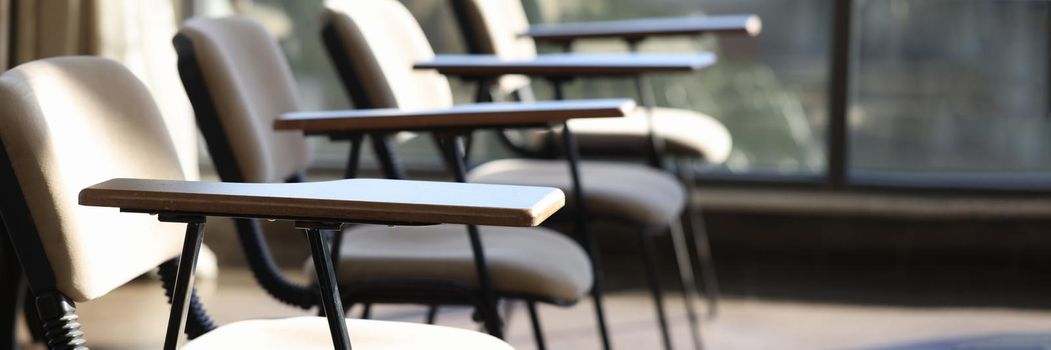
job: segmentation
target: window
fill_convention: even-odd
[[[753,13],[763,18],[763,32],[756,38],[718,37],[650,39],[642,44],[641,51],[682,52],[709,50],[719,53],[719,64],[692,75],[657,75],[653,86],[659,105],[700,111],[721,120],[734,137],[734,152],[726,164],[697,167],[700,180],[737,183],[758,179],[768,182],[968,188],[1051,187],[1051,112],[1049,23],[1051,2],[1038,0],[606,0],[523,0],[532,22],[554,23],[644,17]],[[234,2],[240,11],[263,21],[279,38],[293,66],[307,109],[345,108],[350,106],[320,42],[317,17],[324,1],[258,0]],[[460,53],[466,51],[448,1],[403,0],[420,22],[438,53]],[[569,97],[635,97],[634,84],[623,79],[583,79],[566,86]],[[398,153],[409,168],[441,170],[441,161],[428,138],[417,138],[399,146]],[[346,143],[318,141],[318,166],[342,167],[347,151]],[[627,46],[617,41],[585,41],[573,46],[576,51],[625,51]],[[476,160],[505,155],[499,144],[483,138],[477,144]],[[471,86],[452,79],[459,102],[470,102]],[[544,83],[535,83],[539,98],[550,96]],[[230,4],[224,0],[200,0],[204,3]],[[540,46],[541,51],[553,52],[560,48]]]
[[[946,182],[950,185],[994,187],[1048,187],[1051,183],[1051,92],[1048,88],[1050,58],[1048,40],[1051,3],[1044,1],[969,0],[857,0],[850,92],[850,174],[857,182],[912,183],[930,185]]]
[[[825,167],[824,139],[827,110],[828,44],[830,0],[767,0],[759,1],[715,0],[693,1],[689,0],[643,1],[633,0],[579,1],[539,1],[540,10],[532,14],[532,22],[572,22],[640,17],[660,17],[714,14],[732,14],[755,13],[763,19],[763,32],[757,37],[703,37],[699,39],[682,37],[647,40],[639,49],[643,51],[666,52],[693,52],[709,50],[719,54],[719,62],[714,66],[690,75],[657,75],[653,82],[658,105],[700,111],[721,121],[733,136],[734,150],[727,164],[715,167],[701,167],[701,171],[718,174],[821,175]],[[578,92],[572,96],[594,96],[594,91],[606,91],[609,96],[635,96],[631,82],[606,79],[575,84]],[[615,41],[589,41],[576,44],[577,51],[625,51],[625,44]]]

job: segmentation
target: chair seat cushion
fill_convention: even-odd
[[[186,344],[183,350],[224,349],[284,350],[291,349],[303,350],[318,349],[331,350],[333,346],[326,319],[321,317],[299,317],[286,319],[266,320],[252,320],[236,322],[218,328]],[[492,336],[474,331],[438,326],[400,322],[347,319],[348,331],[354,350],[460,349],[479,349],[508,350],[513,348],[508,344]]]
[[[650,225],[664,225],[677,219],[684,207],[687,198],[685,189],[676,178],[662,171],[635,164],[612,162],[584,161],[579,164],[589,214],[615,217]],[[567,203],[566,208],[572,209],[573,193],[572,183],[567,161],[561,160],[506,159],[486,163],[471,170],[468,174],[468,182],[555,187],[566,191]]]
[[[653,113],[653,123],[656,129],[656,134],[663,140],[665,153],[673,156],[703,158],[706,162],[714,164],[723,163],[730,155],[732,148],[732,136],[722,123],[710,116],[690,110],[667,108],[654,108]],[[579,148],[584,155],[590,154],[645,156],[650,148],[648,138],[650,126],[649,113],[645,108],[638,108],[627,116],[618,118],[591,118],[570,120],[569,125],[577,139]],[[560,141],[560,138],[551,138],[538,134],[533,139]]]
[[[359,225],[345,230],[340,255],[338,277],[343,285],[371,281],[414,280],[451,282],[472,287],[477,287],[476,271],[466,227],[462,225],[410,226],[391,226]],[[480,231],[493,284],[498,293],[538,296],[561,302],[574,302],[589,291],[592,284],[592,270],[588,256],[577,243],[564,235],[544,228],[525,228],[480,226]]]

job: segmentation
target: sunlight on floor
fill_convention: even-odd
[[[760,349],[948,349],[955,346],[944,344],[944,340],[1000,335],[1051,334],[1051,310],[1032,311],[991,308],[914,308],[811,303],[733,298],[725,298],[716,319],[706,321],[703,328],[707,348],[717,350]],[[124,287],[99,300],[79,305],[79,311],[89,344],[94,349],[111,350],[160,348],[168,308],[158,281],[142,280]],[[258,288],[245,271],[224,270],[219,284],[205,282],[200,285],[203,299],[214,319],[220,324],[248,318],[268,318],[312,314],[277,303]],[[610,293],[607,303],[615,347],[619,349],[657,349],[660,344],[649,295],[640,291]],[[583,301],[572,307],[541,306],[540,311],[549,349],[599,349],[590,301]],[[520,305],[511,312],[508,340],[519,349],[534,349],[526,310]],[[681,298],[668,297],[674,343],[677,349],[692,348]],[[409,305],[383,305],[374,308],[373,317],[380,319],[421,322],[425,307]],[[438,324],[468,328],[478,328],[470,320],[470,309],[463,307],[446,307],[439,316]],[[1012,340],[1051,344],[1048,336],[1017,337]],[[357,315],[360,309],[355,307],[350,314]],[[989,349],[1001,347],[976,347],[966,348]],[[24,345],[23,349],[38,349]]]

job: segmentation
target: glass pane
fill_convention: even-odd
[[[862,0],[856,2],[857,17],[852,75],[850,126],[852,175],[882,178],[891,181],[922,181],[926,178],[958,179],[968,183],[1003,183],[1048,178],[1046,171],[1051,169],[1051,119],[1048,83],[1049,73],[1048,38],[1051,7],[1047,1],[987,0]]]
[[[535,4],[531,14],[531,22],[571,22],[648,17],[669,17],[753,13],[763,18],[763,32],[755,38],[733,36],[720,38],[709,36],[698,39],[680,37],[647,40],[639,50],[651,52],[692,52],[710,50],[719,54],[719,61],[715,66],[693,74],[660,75],[653,80],[658,106],[680,108],[702,112],[719,120],[727,127],[733,138],[733,152],[727,164],[702,168],[708,172],[727,173],[822,174],[825,166],[824,131],[827,110],[828,46],[831,0],[665,0],[661,1],[627,0],[594,1],[590,0],[539,0],[525,2]],[[618,79],[589,79],[573,83],[568,91],[573,97],[636,96],[632,82]],[[577,42],[575,51],[625,51],[626,47],[621,41],[592,41]],[[541,47],[551,52],[559,48]]]

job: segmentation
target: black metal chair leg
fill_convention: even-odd
[[[562,123],[563,130],[562,134],[564,151],[569,166],[576,209],[574,220],[575,231],[582,241],[582,245],[591,259],[593,275],[593,285],[590,292],[594,303],[597,325],[604,350],[611,350],[612,346],[604,311],[603,298],[603,271],[598,251],[598,240],[588,224],[588,211],[579,167],[580,159],[579,148],[575,137],[571,131],[567,122]],[[565,80],[552,79],[555,96],[555,100],[564,100],[565,96],[564,86]]]
[[[364,303],[363,306],[360,317],[362,319],[370,319],[371,317],[371,313],[373,304],[371,303]]]
[[[478,306],[487,332],[497,338],[503,338],[503,322],[500,317],[495,293],[484,252],[484,247],[477,225],[466,225],[479,284]],[[466,182],[466,166],[464,156],[464,149],[460,135],[452,134],[439,135],[435,133],[435,139],[438,143],[446,162],[453,174],[456,182]]]
[[[311,249],[311,254],[314,264],[321,296],[321,303],[325,313],[335,350],[350,350],[351,346],[339,291],[331,258],[329,254],[329,248],[321,230],[326,229],[339,229],[339,225],[333,226],[322,224],[297,222],[297,228],[305,230]]]
[[[579,155],[575,139],[569,129],[568,125],[564,125],[563,136],[567,157],[570,164],[570,168],[575,190],[575,198],[577,208],[576,221],[577,233],[582,240],[582,244],[592,263],[593,285],[590,292],[593,301],[597,327],[604,350],[612,350],[612,345],[605,314],[603,299],[603,278],[604,274],[599,253],[599,245],[597,235],[591,232],[586,217],[585,197],[582,189],[578,165]]]
[[[510,326],[510,322],[513,318],[513,315],[516,308],[516,304],[518,300],[508,299],[498,299],[499,304],[502,308],[501,320],[503,320],[503,327],[506,331]]]
[[[677,264],[677,268],[680,279],[680,290],[682,295],[692,340],[696,350],[701,350],[704,348],[703,341],[701,334],[700,323],[695,308],[695,298],[697,294],[695,276],[692,265],[692,261],[687,244],[684,232],[680,220],[671,224],[669,231]]]
[[[344,172],[344,178],[347,179],[356,178],[358,175],[362,145],[365,136],[361,134],[354,134],[349,137],[350,141],[350,147],[348,155],[348,160]]]
[[[639,237],[648,282],[654,302],[657,317],[662,339],[665,350],[669,350],[673,349],[666,315],[663,302],[663,295],[660,284],[659,270],[657,266],[655,247],[654,249],[652,230],[639,230]]]
[[[375,155],[383,173],[387,178],[396,179],[402,179],[406,178],[406,173],[395,153],[393,152],[394,146],[390,135],[377,133],[369,135]]]
[[[543,332],[540,321],[540,317],[538,312],[536,308],[536,303],[532,301],[527,301],[527,307],[531,322],[535,343],[538,350],[546,350],[546,343],[544,337]]]
[[[483,250],[480,234],[476,225],[468,225],[467,228],[473,251],[475,251],[475,263],[480,286],[479,297],[480,311],[487,333],[495,337],[503,339],[503,322],[500,317],[496,299],[485,260],[485,256],[478,254]]]
[[[714,261],[711,254],[709,239],[704,223],[702,214],[696,212],[687,214],[692,218],[689,220],[693,238],[693,249],[698,261],[698,266],[701,271],[701,278],[708,306],[707,318],[713,318],[717,316],[719,307],[720,291]]]
[[[594,242],[597,238],[592,235],[591,240],[590,249],[588,249],[589,256],[591,256],[593,268],[592,267],[594,284],[590,292],[594,305],[594,310],[596,319],[596,323],[600,334],[600,339],[603,345],[603,350],[612,350],[612,344],[605,315],[604,300],[604,293],[602,279],[603,272],[601,265],[598,261],[600,258],[597,251],[597,242]]]
[[[717,273],[711,251],[709,236],[706,228],[701,208],[693,206],[692,196],[695,191],[695,180],[689,163],[676,162],[679,177],[686,186],[688,195],[687,203],[683,219],[687,229],[691,233],[687,237],[688,244],[692,249],[692,255],[696,257],[697,267],[700,271],[701,282],[703,282],[701,288],[704,292],[708,307],[707,316],[710,319],[717,317],[719,303],[720,291]]]
[[[436,304],[429,305],[428,310],[425,321],[428,324],[432,324],[432,325],[436,323],[437,317],[439,311],[440,305]]]
[[[179,348],[179,340],[184,331],[194,285],[196,265],[203,238],[204,217],[188,218],[184,220],[187,225],[183,246],[171,299],[171,306],[164,344],[164,350],[175,350]],[[170,221],[162,216],[161,221]]]

